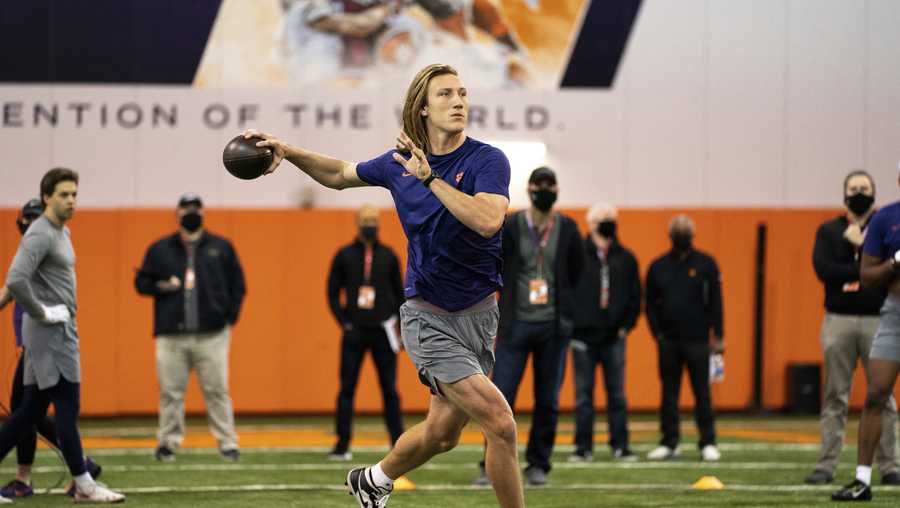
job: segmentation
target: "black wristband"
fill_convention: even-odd
[[[427,188],[429,188],[433,180],[436,179],[436,174],[432,172],[426,179],[422,180],[422,184]]]

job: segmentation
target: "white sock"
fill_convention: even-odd
[[[870,466],[857,465],[856,470],[856,479],[866,484],[867,485],[871,485],[871,481],[872,467]]]
[[[95,481],[88,472],[82,474],[75,477],[74,478],[78,491],[83,493],[88,494],[92,493],[96,485]]]
[[[369,468],[372,479],[377,486],[388,487],[392,486],[393,480],[386,475],[381,466],[381,462]]]

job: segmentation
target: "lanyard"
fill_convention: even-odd
[[[526,213],[526,219],[532,241],[537,253],[536,260],[538,275],[538,279],[543,279],[543,272],[544,250],[548,242],[549,236],[555,221],[555,216],[551,215],[547,220],[542,237],[538,239],[538,233],[535,229],[535,226],[529,209]]]
[[[369,285],[373,260],[373,247],[367,244],[365,247],[364,266],[364,277],[365,285]]]
[[[608,259],[608,252],[598,247],[597,252],[597,257],[601,264],[600,275],[600,309],[606,309],[609,307],[610,287],[610,271]]]

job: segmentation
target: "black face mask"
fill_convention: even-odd
[[[874,196],[870,196],[862,193],[857,193],[849,196],[845,196],[845,203],[849,210],[858,216],[864,215],[872,206],[874,202]]]
[[[600,222],[597,227],[597,233],[602,236],[610,239],[615,237],[617,225],[615,221],[608,221],[610,220]]]
[[[677,231],[670,234],[671,242],[672,240],[673,249],[680,252],[685,252],[691,249],[692,245],[692,239],[693,237],[691,233],[682,231]]]
[[[530,197],[532,202],[535,207],[543,212],[549,211],[551,209],[557,198],[557,193],[546,189],[541,189],[539,190],[530,192]]]
[[[180,223],[183,228],[190,233],[196,232],[202,225],[203,221],[203,216],[196,212],[191,212],[186,214],[181,218]]]
[[[360,234],[363,239],[367,241],[372,241],[376,238],[378,230],[378,226],[361,226],[359,229]]]

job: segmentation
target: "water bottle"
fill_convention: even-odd
[[[710,355],[710,362],[709,364],[710,374],[709,378],[711,383],[720,383],[724,381],[725,374],[724,371],[725,366],[724,362],[724,358],[722,354],[715,353]]]

